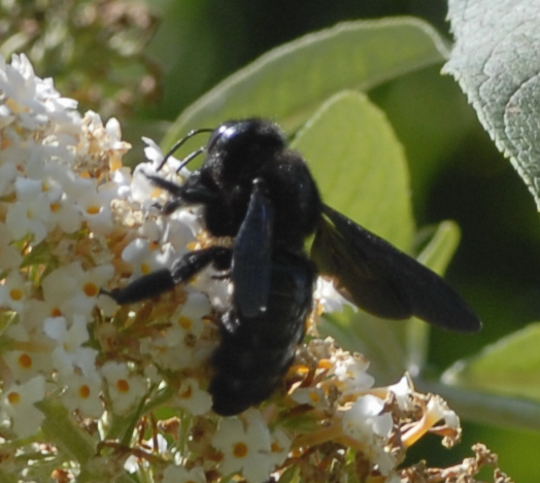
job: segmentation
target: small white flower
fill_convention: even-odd
[[[188,367],[192,367],[197,364],[193,356],[193,346],[188,344],[186,331],[178,325],[173,325],[165,329],[158,335],[143,339],[140,347],[141,353],[150,355],[154,363],[160,368],[170,370],[179,370]]]
[[[74,100],[60,97],[59,93],[54,88],[52,78],[42,79],[36,76],[28,59],[24,54],[18,55],[12,55],[11,65],[4,64],[0,70],[0,90],[4,92],[9,101],[8,106],[12,112],[18,115],[24,127],[31,130],[35,129],[46,124],[47,121],[55,121],[59,123],[75,122],[79,120],[78,112],[74,111],[78,103]]]
[[[142,137],[143,141],[146,145],[144,149],[144,153],[147,159],[152,162],[151,165],[153,169],[157,169],[157,168],[161,163],[163,159],[164,155],[161,149],[157,143],[153,139],[146,137]],[[173,159],[172,155],[170,159]]]
[[[102,383],[96,372],[91,376],[87,376],[79,373],[77,370],[69,374],[65,374],[61,376],[60,383],[66,386],[65,392],[61,396],[63,402],[72,411],[76,410],[80,412],[83,417],[99,418],[103,412],[103,405],[100,396]]]
[[[2,358],[10,371],[11,378],[15,381],[20,383],[28,380],[34,377],[39,373],[44,374],[51,370],[52,366],[49,352],[40,352],[28,350],[14,350],[4,352]],[[16,339],[19,344],[22,339]]]
[[[170,319],[171,325],[152,337],[143,340],[141,344],[141,352],[149,354],[157,366],[169,370],[178,370],[190,367],[197,367],[208,358],[215,345],[199,339],[205,327],[204,316],[210,313],[211,307],[206,296],[197,292],[190,292],[185,304],[180,307]]]
[[[300,387],[295,389],[293,393],[291,394],[291,398],[299,404],[308,404],[314,407],[319,408],[323,407],[327,405],[327,400],[323,389],[318,387]]]
[[[314,299],[320,303],[325,313],[338,312],[342,311],[344,306],[348,305],[357,311],[356,306],[343,297],[336,289],[333,281],[324,277],[318,276],[316,283],[316,287],[314,293]]]
[[[187,410],[194,415],[201,415],[209,412],[212,406],[212,399],[209,393],[201,389],[198,382],[192,378],[185,378],[182,382],[177,392],[175,397],[172,401],[172,405],[177,405]]]
[[[204,328],[205,324],[203,319],[211,313],[212,307],[206,295],[200,292],[194,291],[189,293],[186,302],[175,316],[178,317],[177,322],[184,330],[188,331],[197,337],[200,336]]]
[[[359,441],[370,438],[374,435],[385,437],[389,437],[393,425],[392,416],[388,413],[382,413],[384,406],[384,401],[377,397],[369,394],[359,398],[343,416],[343,423],[344,431],[350,436]]]
[[[399,407],[402,411],[408,411],[413,409],[414,404],[412,396],[414,391],[414,388],[411,380],[408,374],[405,374],[397,383],[392,385],[388,386],[388,390],[395,396]]]
[[[271,452],[269,457],[274,467],[276,467],[283,463],[288,456],[291,445],[291,440],[284,431],[278,428],[272,433]]]
[[[162,483],[206,483],[207,480],[204,471],[201,467],[196,467],[189,470],[183,467],[179,466],[175,466],[171,465],[166,468],[163,475]]]
[[[196,236],[201,232],[202,226],[201,212],[200,208],[193,207],[177,210],[168,217],[167,231],[164,235],[164,241],[170,242],[181,254],[185,252],[189,244],[193,242]]]
[[[112,231],[114,227],[112,213],[110,206],[110,198],[100,187],[96,190],[88,190],[78,195],[78,204],[80,208],[82,216],[88,224],[91,230],[97,234],[105,236]]]
[[[273,468],[273,462],[269,456],[271,452],[271,438],[270,433],[259,412],[252,409],[245,412],[248,421],[244,424],[240,419],[234,417],[222,419],[217,431],[212,440],[212,444],[224,454],[221,464],[222,473],[226,475],[239,472],[251,483],[258,483],[266,481]]]
[[[369,367],[369,360],[358,354],[352,354],[338,349],[331,359],[333,371],[340,384],[340,388],[345,395],[352,394],[365,391],[373,386],[374,378],[366,371]]]
[[[97,355],[97,351],[91,348],[82,346],[88,339],[88,331],[85,318],[81,316],[74,316],[72,322],[68,325],[66,318],[62,317],[53,317],[45,319],[44,324],[44,331],[47,336],[56,341],[56,345],[51,355],[52,360],[55,367],[61,374],[66,376],[72,373],[74,368],[78,368],[87,376],[91,375],[95,373],[95,360]]]
[[[86,271],[82,269],[81,263],[75,262],[56,269],[45,277],[42,284],[45,301],[54,307],[57,307],[61,314],[68,316],[75,315],[89,316],[96,305],[100,289],[112,278],[114,271],[112,265],[104,265],[95,267]]]
[[[157,143],[148,137],[141,138],[146,145],[144,149],[145,156],[152,163],[147,163],[148,174],[159,174],[156,170],[163,161],[164,155],[161,149]],[[181,163],[181,160],[179,160],[173,156],[169,156],[166,164],[162,168],[160,172],[166,175],[173,175],[177,174],[177,170]],[[187,177],[191,174],[187,168],[183,168],[179,174],[183,177]]]
[[[15,311],[21,312],[28,297],[29,285],[19,273],[18,271],[13,271],[9,273],[4,282],[0,287],[0,307],[7,307]]]
[[[73,233],[81,227],[82,218],[75,204],[74,204],[68,200],[66,195],[62,193],[57,199],[53,199],[49,201],[50,213],[49,220],[50,218],[51,225],[60,227],[61,230],[66,233]]]
[[[369,394],[359,398],[351,408],[344,413],[342,423],[344,433],[357,441],[363,448],[364,453],[369,457],[369,459],[375,462],[380,472],[385,475],[389,474],[395,467],[397,462],[393,456],[386,450],[387,446],[387,442],[393,428],[393,419],[391,414],[387,412],[382,412],[384,408],[384,401],[377,397]]]
[[[11,239],[18,240],[23,238],[28,235],[32,235],[32,243],[36,244],[43,240],[48,232],[48,228],[52,221],[50,204],[46,195],[40,190],[29,197],[27,192],[15,202],[10,204],[7,211],[6,220],[6,227],[10,234]],[[22,185],[26,185],[25,188],[29,188],[33,184],[32,181],[26,178],[18,178],[18,181],[25,180],[17,184]]]
[[[44,418],[44,414],[35,407],[34,403],[41,401],[44,397],[45,393],[45,380],[43,376],[39,375],[31,379],[20,384],[14,384],[3,391],[0,401],[0,413],[10,419],[13,432],[20,438],[28,437],[36,433],[39,429]]]
[[[144,208],[149,209],[155,203],[159,193],[159,191],[146,175],[149,169],[148,167],[149,163],[139,163],[134,170],[132,176],[130,191],[130,196],[131,200],[139,204]]]
[[[153,241],[141,238],[136,238],[129,243],[124,249],[122,253],[122,259],[134,267],[133,274],[134,279],[152,272],[167,265],[172,255],[169,251],[162,252],[159,248],[163,249],[164,247]]]
[[[145,394],[147,389],[147,384],[145,378],[137,374],[131,372],[126,364],[109,361],[102,366],[101,371],[107,382],[108,393],[113,406],[113,411],[119,414],[127,412],[137,405]]]

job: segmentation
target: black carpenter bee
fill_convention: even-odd
[[[302,156],[287,148],[285,136],[276,124],[264,119],[247,119],[226,122],[214,130],[204,129],[193,131],[177,143],[158,168],[188,138],[201,132],[213,132],[207,144],[187,157],[182,166],[205,150],[207,156],[201,168],[194,171],[182,186],[155,175],[147,175],[154,184],[170,193],[171,198],[162,209],[168,214],[180,206],[203,205],[206,229],[215,237],[233,237],[232,248],[216,246],[190,252],[173,262],[172,266],[142,277],[123,288],[105,292],[121,304],[134,302],[161,294],[190,279],[208,265],[224,273],[233,283],[231,307],[220,316],[221,343],[211,358],[214,374],[209,387],[215,412],[224,415],[236,414],[263,401],[276,389],[293,360],[296,348],[304,336],[305,322],[312,308],[312,292],[317,273],[329,275],[335,279],[339,290],[356,305],[375,315],[386,318],[401,319],[415,316],[440,327],[461,331],[477,331],[482,323],[455,291],[436,274],[390,244],[323,203],[316,184]],[[306,239],[314,234],[310,258],[305,249]]]

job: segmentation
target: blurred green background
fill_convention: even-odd
[[[0,40],[2,53],[28,52],[39,76],[54,76],[61,94],[81,100],[81,109],[94,108],[103,116],[116,115],[124,127],[124,137],[133,144],[133,161],[141,154],[141,134],[160,140],[168,125],[182,110],[219,81],[269,49],[311,31],[346,20],[408,14],[425,19],[450,41],[446,16],[446,2],[437,0],[389,0],[367,1],[349,0],[304,2],[245,0],[156,0],[139,9],[137,1],[76,2],[44,0],[33,2],[0,0]],[[473,353],[486,344],[534,320],[540,320],[540,252],[537,248],[540,237],[537,213],[531,196],[507,160],[502,158],[480,126],[464,96],[451,78],[439,76],[440,66],[409,75],[370,91],[369,97],[385,110],[404,145],[410,164],[415,215],[419,226],[447,219],[456,219],[462,230],[462,242],[446,276],[451,283],[468,300],[486,323],[480,335],[464,336],[433,330],[430,359],[434,373],[442,370],[455,360]],[[464,421],[463,443],[451,451],[444,450],[436,439],[427,438],[410,452],[409,462],[425,457],[430,465],[448,465],[470,455],[470,446],[478,440],[500,455],[501,468],[519,482],[540,482],[540,469],[536,463],[540,434],[482,425]],[[73,31],[78,43],[65,42],[66,29]]]

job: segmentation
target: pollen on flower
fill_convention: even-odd
[[[318,366],[320,369],[324,369],[328,370],[332,368],[333,366],[333,364],[331,360],[329,359],[322,359],[318,361]]]
[[[14,288],[9,291],[10,298],[15,301],[19,301],[23,299],[24,293],[21,289],[17,288]]]
[[[50,316],[53,317],[61,317],[62,315],[62,311],[57,307],[53,307],[50,312]]]
[[[101,206],[97,205],[90,205],[86,207],[86,212],[90,215],[95,215],[99,214],[101,210]]]
[[[291,366],[290,372],[299,376],[303,376],[307,375],[310,371],[310,370],[309,366],[302,364],[298,364]]]
[[[84,284],[83,289],[84,293],[89,297],[93,297],[97,296],[99,292],[99,288],[96,284],[91,282],[88,282]]]
[[[20,393],[16,392],[10,392],[9,394],[8,392],[7,398],[8,402],[12,405],[16,405],[20,404],[22,398]]]
[[[129,392],[130,388],[129,382],[125,379],[120,379],[116,381],[116,386],[119,392],[125,393]]]
[[[79,387],[79,396],[83,399],[88,399],[91,393],[90,387],[86,384],[84,384]]]
[[[32,367],[33,363],[32,357],[26,353],[23,353],[19,356],[18,361],[20,366],[25,369],[28,369]]]
[[[50,206],[51,212],[56,213],[60,211],[61,207],[61,203],[57,202],[53,202],[55,203],[51,203]]]
[[[277,441],[273,441],[271,445],[271,451],[274,453],[279,453],[283,451],[284,449]]]
[[[243,442],[238,442],[234,444],[233,448],[233,452],[234,456],[238,458],[242,458],[246,457],[248,453],[248,449],[247,445]]]

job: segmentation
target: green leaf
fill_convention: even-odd
[[[494,392],[500,394],[528,398],[540,402],[540,321],[515,332],[484,348],[480,354],[467,360],[458,361],[443,374],[443,381],[448,384]]]
[[[447,220],[440,223],[435,229],[428,244],[422,250],[417,259],[423,264],[427,266],[440,275],[444,273],[459,244],[460,238],[460,230],[458,225],[454,221]]]
[[[397,76],[443,61],[447,53],[439,36],[428,24],[413,18],[396,18],[374,21],[358,21],[339,24],[331,28],[307,35],[272,50],[223,81],[184,111],[171,128],[163,143],[165,147],[170,146],[192,128],[213,127],[227,119],[255,116],[271,118],[281,123],[285,129],[292,130],[302,124],[313,112],[322,101],[340,90],[351,88],[366,90]]]
[[[325,202],[397,246],[406,250],[411,247],[414,225],[411,210],[408,173],[405,157],[401,146],[385,116],[364,94],[347,91],[336,95],[327,101],[306,124],[292,143],[292,147],[300,151],[305,158],[318,184]]]
[[[527,0],[449,0],[449,16],[456,43],[445,71],[453,75],[475,109],[482,124],[496,144],[499,150],[509,158],[535,198],[536,204],[540,209],[540,97],[538,93],[540,86],[540,31],[538,24],[540,9],[538,3]]]

